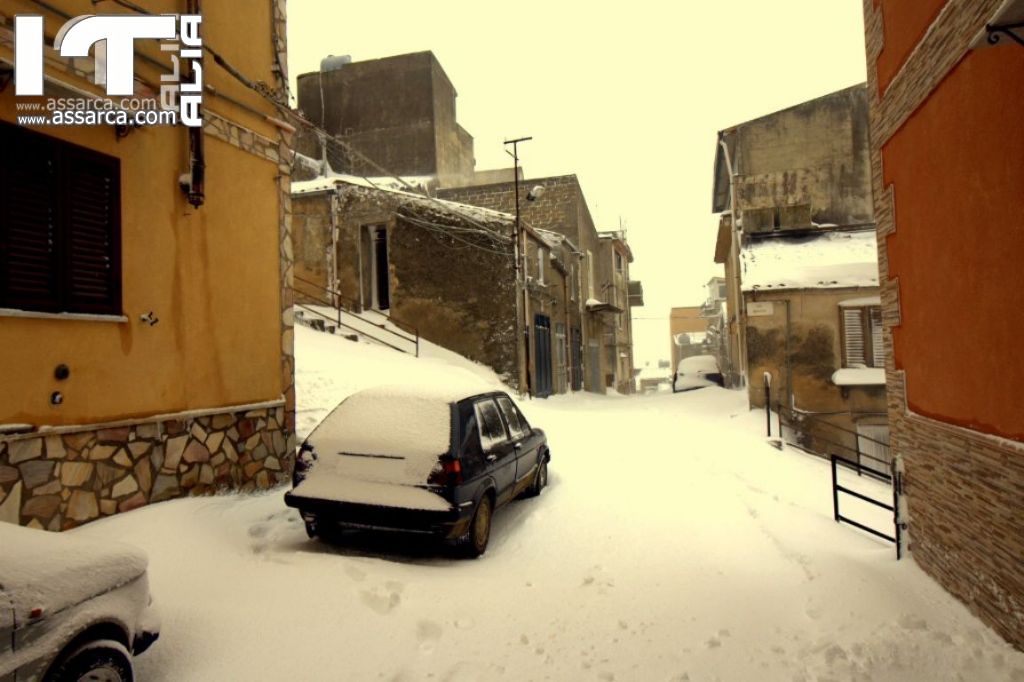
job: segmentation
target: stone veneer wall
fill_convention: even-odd
[[[900,516],[909,526],[910,549],[917,564],[1016,647],[1024,649],[1024,578],[1020,510],[1024,492],[1024,446],[914,414],[907,409],[905,373],[894,366],[892,330],[901,324],[899,280],[890,279],[886,237],[899,230],[895,220],[893,187],[884,185],[882,148],[934,91],[968,51],[970,43],[1001,4],[1003,0],[949,0],[883,92],[879,92],[876,63],[884,44],[882,9],[877,0],[864,0],[870,110],[872,180],[877,226],[891,449],[905,468]],[[998,49],[1021,49],[1013,46]]]
[[[290,452],[283,401],[249,409],[193,415],[171,415],[155,421],[85,428],[64,427],[44,432],[0,438],[0,520],[54,531],[66,529],[97,518],[134,509],[152,502],[193,494],[206,494],[222,489],[256,490],[272,487],[289,479]]]

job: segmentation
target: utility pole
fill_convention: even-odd
[[[520,211],[518,143],[532,140],[532,137],[522,137],[504,141],[505,146],[512,145],[512,151],[508,153],[514,158],[514,190],[515,224],[514,244],[516,287],[516,306],[517,354],[519,358],[519,384],[520,392],[525,392],[526,396],[532,398],[532,388],[530,384],[529,359],[528,289],[526,283],[527,270],[525,233],[522,228]]]

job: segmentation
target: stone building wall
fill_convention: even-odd
[[[0,437],[0,520],[55,531],[67,529],[103,516],[128,511],[150,503],[192,494],[205,494],[228,489],[248,491],[273,487],[290,479],[289,431],[283,401],[224,412],[188,413],[151,420],[109,424],[99,427],[62,427],[39,433]]]
[[[978,151],[986,160],[971,167],[973,185],[992,193],[980,201],[999,210],[999,219],[987,220],[975,214],[961,220],[947,214],[930,221],[913,212],[897,219],[897,206],[904,212],[913,202],[906,185],[887,183],[887,174],[902,164],[921,170],[923,156],[918,149],[901,158],[888,154],[892,143],[912,128],[930,103],[949,107],[944,90],[970,75],[964,83],[978,87],[993,83],[1002,93],[1017,86],[1024,63],[1019,46],[992,47],[983,55],[970,52],[970,44],[1002,4],[1002,0],[947,0],[926,27],[898,25],[887,2],[864,0],[871,129],[871,166],[877,224],[889,415],[893,451],[904,467],[901,506],[902,519],[909,527],[909,547],[917,564],[1016,647],[1024,649],[1024,524],[1019,513],[1024,501],[1024,443],[987,434],[984,426],[969,428],[952,423],[965,415],[928,418],[908,407],[917,386],[894,346],[894,336],[922,315],[919,310],[905,308],[906,288],[921,285],[911,277],[891,277],[902,264],[892,257],[890,238],[908,239],[915,229],[927,231],[919,238],[957,249],[957,277],[982,273],[982,284],[996,283],[1000,296],[984,297],[960,280],[950,280],[946,291],[930,289],[928,294],[941,299],[944,325],[955,324],[974,334],[981,326],[964,323],[964,316],[980,312],[990,319],[1005,318],[1005,310],[992,299],[1020,293],[1011,283],[1018,277],[1019,263],[994,255],[1020,252],[1009,245],[1020,228],[1004,217],[1020,217],[1020,184],[1013,179],[1020,166],[992,164],[992,157],[1017,158],[1008,148],[1020,149],[1020,126],[998,126],[990,120],[970,121],[982,112],[1013,115],[1019,98],[957,96],[945,113],[950,127],[974,137],[966,147],[950,147],[955,154],[968,155]],[[977,355],[1005,369],[1001,382],[984,382],[979,389],[1014,407],[1019,384],[1004,376],[1020,367],[1018,335],[1010,345],[996,345],[984,334]],[[919,37],[912,49],[905,45],[882,61],[886,31],[911,31]],[[959,289],[971,291],[972,302],[969,309],[950,304],[948,295]],[[987,242],[977,234],[982,225],[996,225],[1002,233]],[[971,248],[964,240],[973,240],[985,251],[984,265],[979,267]],[[927,358],[941,351],[943,340],[931,335]],[[953,168],[929,167],[927,173],[953,172]],[[964,205],[975,198],[957,192],[957,200]],[[936,235],[948,230],[958,236],[946,241]],[[996,103],[996,110],[980,108],[986,98]],[[961,370],[974,360],[962,355]],[[923,198],[932,202],[933,182]]]
[[[368,276],[370,268],[364,232],[367,226],[383,226],[387,231],[389,261],[390,307],[388,313],[394,323],[410,332],[418,331],[421,337],[493,368],[513,386],[517,385],[515,333],[515,283],[511,241],[458,231],[476,226],[426,199],[411,198],[407,195],[340,183],[336,200],[334,189],[293,196],[295,219],[296,293],[307,300],[325,297],[319,287],[328,287],[331,253],[336,244],[336,289],[345,308],[358,313],[371,307]],[[508,217],[494,217],[485,225],[499,233],[510,234],[512,225]],[[333,243],[329,232],[336,226],[338,239]]]

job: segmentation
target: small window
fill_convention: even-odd
[[[120,227],[120,167],[118,159],[9,124],[0,123],[0,219],[0,307],[32,311],[121,314]]]
[[[548,259],[548,250],[542,247],[538,247],[537,252],[537,257],[538,275],[537,280],[539,284],[545,284],[545,279],[546,262]]]
[[[526,435],[526,431],[525,422],[522,418],[518,410],[509,398],[501,397],[497,401],[502,413],[504,416],[510,433],[513,440],[518,440],[522,438]]]
[[[616,272],[621,273],[623,270],[624,259],[620,253],[616,252],[615,255],[615,268]]]
[[[841,315],[843,346],[843,367],[884,367],[884,348],[882,338],[882,323],[881,308],[877,306],[865,306],[861,307],[841,307]]]
[[[487,399],[475,404],[476,417],[480,430],[480,437],[481,447],[485,453],[509,439],[497,407],[493,400]]]
[[[588,250],[586,254],[588,284],[587,282],[588,299],[595,299],[595,280],[594,261],[592,252]]]

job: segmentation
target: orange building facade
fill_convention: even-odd
[[[902,513],[914,558],[933,577],[1017,647],[1024,647],[1024,523],[1018,512],[1024,505],[1024,412],[1017,397],[1024,382],[1024,364],[1019,351],[1024,332],[1024,270],[1019,263],[1024,247],[1024,102],[1018,91],[1024,79],[1024,47],[1006,36],[991,46],[986,26],[1019,21],[1024,4],[998,0],[864,0],[871,122],[873,187],[877,224],[892,451],[903,462]]]

